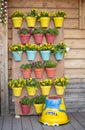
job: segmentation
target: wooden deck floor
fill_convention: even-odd
[[[10,116],[0,117],[0,130],[85,130],[85,112],[81,112],[83,113],[68,113],[68,115],[71,119],[71,121],[67,124],[59,126],[51,126],[53,127],[49,126],[46,126],[38,122],[38,120],[39,116],[22,116],[19,118],[15,118],[15,116]]]

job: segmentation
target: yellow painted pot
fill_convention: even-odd
[[[21,96],[22,90],[21,86],[20,88],[12,88],[13,94],[13,95],[17,97]]]
[[[55,86],[57,96],[58,95],[63,95],[66,88],[65,86]]]
[[[28,27],[35,27],[36,23],[36,17],[28,17],[30,16],[26,17],[26,22]]]
[[[41,86],[41,89],[42,95],[47,95],[45,96],[49,95],[51,87],[52,86]]]
[[[37,88],[33,87],[27,87],[27,91],[29,96],[34,96],[36,94]]]
[[[12,19],[14,28],[20,28],[22,26],[23,18],[21,17],[13,17]]]
[[[53,18],[55,27],[62,27],[64,19],[63,17],[55,17]]]
[[[42,113],[43,108],[44,104],[34,104],[34,106],[36,113],[39,113],[37,114]]]
[[[40,23],[41,27],[48,27],[49,26],[50,18],[51,17],[41,17],[40,19]]]

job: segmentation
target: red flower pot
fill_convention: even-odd
[[[43,77],[44,69],[45,68],[39,68],[41,69],[35,68],[34,71],[35,77],[38,78],[42,78]]]
[[[50,34],[48,33],[45,35],[47,43],[54,43],[56,38],[56,35]]]
[[[34,34],[33,36],[36,44],[41,44],[43,40],[44,34]]]
[[[55,76],[56,68],[46,68],[46,73],[48,77],[49,78],[53,78]]]
[[[28,79],[30,77],[31,73],[31,69],[28,69],[24,70],[26,69],[21,69],[21,72],[23,76],[23,78]]]
[[[26,114],[24,115],[29,114],[31,107],[32,106],[20,104],[21,108],[22,114]]]
[[[20,39],[22,44],[30,43],[29,42],[30,38],[30,34],[20,34]]]

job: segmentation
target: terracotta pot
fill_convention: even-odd
[[[24,70],[26,69],[21,69],[21,71],[23,78],[28,79],[30,77],[31,73],[31,72],[33,70],[29,69]]]
[[[31,108],[32,107],[28,105],[24,105],[20,103],[22,114],[26,114],[24,115],[29,114]]]
[[[55,76],[56,68],[46,68],[46,73],[48,77],[49,78],[53,78]]]
[[[40,68],[35,68],[34,71],[35,77],[38,78],[42,78],[43,77],[44,69],[45,68],[42,68],[38,69]]]
[[[48,33],[44,36],[46,36],[46,39],[47,43],[54,43],[56,38],[56,35],[50,34]]]
[[[33,36],[36,44],[41,44],[43,40],[44,34],[34,34]]]
[[[29,43],[30,38],[30,34],[21,34],[19,35],[20,37],[21,43],[24,44]]]

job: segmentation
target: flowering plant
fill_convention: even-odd
[[[22,64],[20,67],[20,68],[25,70],[29,68],[32,68],[32,64],[30,63],[28,64]]]
[[[22,28],[20,29],[19,29],[18,33],[21,34],[26,34],[31,33],[31,30],[30,30],[26,28]]]
[[[32,63],[32,68],[43,68],[44,66],[44,62],[40,61],[36,61]]]
[[[29,43],[25,45],[25,50],[37,50],[38,48],[39,47],[35,44],[29,44]]]
[[[46,80],[41,80],[40,83],[41,86],[48,86],[52,85],[53,81],[50,79],[44,79]]]
[[[38,13],[37,9],[32,9],[31,11],[27,13],[27,16],[36,17],[37,17]]]
[[[25,50],[25,46],[21,44],[14,44],[9,47],[9,51],[21,51]]]
[[[57,63],[52,60],[47,60],[47,62],[46,60],[44,64],[45,68],[55,68],[57,65]]]
[[[59,11],[57,12],[53,12],[55,13],[51,16],[54,17],[63,17],[63,19],[66,15],[67,14],[63,11]]]
[[[35,78],[29,77],[31,78],[27,79],[26,84],[26,86],[30,87],[34,87],[38,88],[39,87],[39,83]]]
[[[66,54],[68,50],[67,47],[67,45],[63,42],[61,42],[56,45],[54,45],[54,48],[53,52],[55,53],[59,51],[64,54]]]
[[[46,11],[42,11],[38,13],[38,19],[40,19],[42,17],[50,17],[50,13]]]
[[[26,80],[22,78],[18,79],[10,80],[8,83],[9,86],[13,88],[25,87],[26,85]]]
[[[21,11],[17,10],[16,11],[15,10],[11,16],[11,18],[16,17],[20,17],[24,18],[24,15]]]
[[[41,27],[37,27],[32,30],[32,34],[39,34],[37,33],[41,34],[44,34],[45,33],[45,29]]]
[[[51,50],[52,51],[54,49],[52,44],[48,43],[43,43],[45,44],[40,44],[42,45],[38,46],[38,50]]]
[[[66,86],[68,83],[68,78],[67,77],[63,77],[61,78],[56,78],[53,82],[54,85],[61,86]]]

